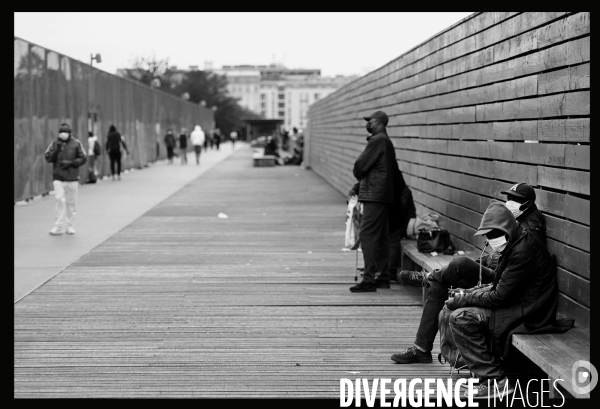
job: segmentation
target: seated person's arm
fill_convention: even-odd
[[[465,296],[466,305],[470,305],[488,308],[499,308],[506,304],[507,301],[521,293],[529,280],[531,273],[535,270],[533,264],[534,258],[530,253],[521,252],[512,254],[507,266],[503,272],[494,290],[490,291],[475,291]]]
[[[453,309],[470,306],[475,306],[487,308],[501,308],[511,299],[523,291],[529,280],[531,274],[535,269],[533,265],[534,258],[530,252],[516,252],[512,254],[507,266],[503,272],[495,289],[488,285],[462,295],[459,295],[445,302],[449,309]]]

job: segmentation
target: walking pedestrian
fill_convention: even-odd
[[[201,154],[202,145],[207,146],[205,145],[206,141],[205,135],[204,133],[199,125],[196,125],[190,136],[191,141],[194,147],[196,158],[196,162],[198,166],[199,164]]]
[[[219,148],[221,140],[221,136],[220,129],[218,128],[216,128],[214,134],[214,142],[217,150],[219,150]]]
[[[238,133],[235,130],[230,133],[230,139],[232,143],[232,148],[234,148],[235,144],[236,141],[238,137]]]
[[[367,122],[366,130],[371,134],[367,139],[367,146],[354,162],[353,173],[359,183],[358,200],[363,203],[363,214],[361,222],[360,240],[364,261],[363,281],[349,289],[353,292],[373,292],[380,288],[389,288],[389,275],[388,271],[389,257],[389,210],[394,198],[394,177],[397,165],[394,147],[386,132],[388,117],[384,111],[376,111],[371,115],[364,118]]]
[[[210,144],[211,151],[214,147],[214,131],[212,130],[210,130],[208,134],[209,146]]]
[[[186,133],[186,129],[181,127],[181,131],[179,137],[179,146],[181,158],[181,164],[187,164],[187,141],[188,137]]]
[[[55,223],[53,228],[48,232],[52,235],[62,235],[65,231],[64,226],[66,225],[66,234],[76,234],[73,227],[76,211],[76,203],[79,180],[79,167],[84,164],[87,160],[84,149],[80,141],[72,136],[72,131],[70,125],[64,123],[60,125],[58,139],[52,142],[47,148],[44,154],[46,161],[53,164],[53,183],[55,199]]]
[[[168,163],[171,164],[173,163],[174,149],[176,144],[175,137],[174,137],[172,129],[168,129],[166,134],[164,138],[165,146],[166,144]]]
[[[101,154],[100,146],[98,142],[97,137],[93,132],[89,131],[88,134],[88,150],[87,154],[88,172],[88,183],[96,183],[98,174],[96,166],[96,161],[97,157]]]
[[[121,179],[120,175],[121,171],[121,147],[122,145],[128,155],[129,152],[123,137],[116,129],[115,125],[111,125],[108,132],[106,144],[106,149],[109,154],[110,161],[110,165],[112,180],[115,181],[115,166],[116,168],[116,174],[120,182]]]

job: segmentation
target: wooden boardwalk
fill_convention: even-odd
[[[312,172],[295,167],[253,168],[250,150],[244,148],[130,224],[14,306],[14,397],[324,397],[339,398],[340,378],[381,378],[448,377],[448,367],[438,363],[418,365],[396,365],[389,356],[412,344],[422,309],[420,288],[406,288],[393,283],[392,288],[364,294],[353,294],[347,290],[354,282],[355,253],[342,252],[344,238],[345,198]],[[219,212],[229,215],[227,219],[217,218]],[[440,349],[436,341],[434,359]]]

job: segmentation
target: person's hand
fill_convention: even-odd
[[[56,143],[56,149],[60,151],[63,148],[64,144],[61,140],[57,140]]]
[[[464,294],[455,294],[454,297],[448,299],[445,303],[446,307],[450,310],[454,310],[466,306],[466,298]]]
[[[60,162],[59,167],[64,170],[68,168],[73,163],[71,162],[73,161],[64,159]]]
[[[356,196],[357,195],[355,191],[352,189],[348,192],[347,199],[348,201],[352,196]]]

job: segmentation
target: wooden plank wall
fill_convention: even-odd
[[[88,113],[97,114],[97,130],[102,153],[96,164],[100,176],[110,174],[109,159],[104,147],[109,127],[113,124],[125,138],[130,154],[122,158],[123,169],[142,166],[156,160],[156,137],[161,144],[160,158],[166,157],[163,139],[167,128],[172,127],[176,133],[184,125],[190,132],[197,123],[205,129],[213,129],[214,115],[212,110],[130,80],[113,75],[81,62],[18,38],[14,38],[14,202],[52,191],[52,169],[43,156],[48,145],[56,139],[59,123],[66,122],[71,124],[74,136],[80,140],[87,150],[88,124]],[[80,168],[80,180],[87,180],[89,167],[85,165]]]
[[[546,216],[548,228],[547,246],[558,258],[559,312],[575,318],[580,327],[589,329],[590,279],[590,12],[487,12],[473,14],[382,67],[336,91],[310,107],[306,142],[308,165],[344,195],[355,181],[351,171],[354,160],[366,145],[363,116],[377,110],[384,110],[390,117],[388,132],[394,144],[399,165],[413,193],[419,211],[440,213],[441,225],[451,231],[458,248],[482,247],[483,242],[473,236],[487,206],[493,199],[506,200],[499,192],[518,182],[527,182],[536,189],[538,206]]]

